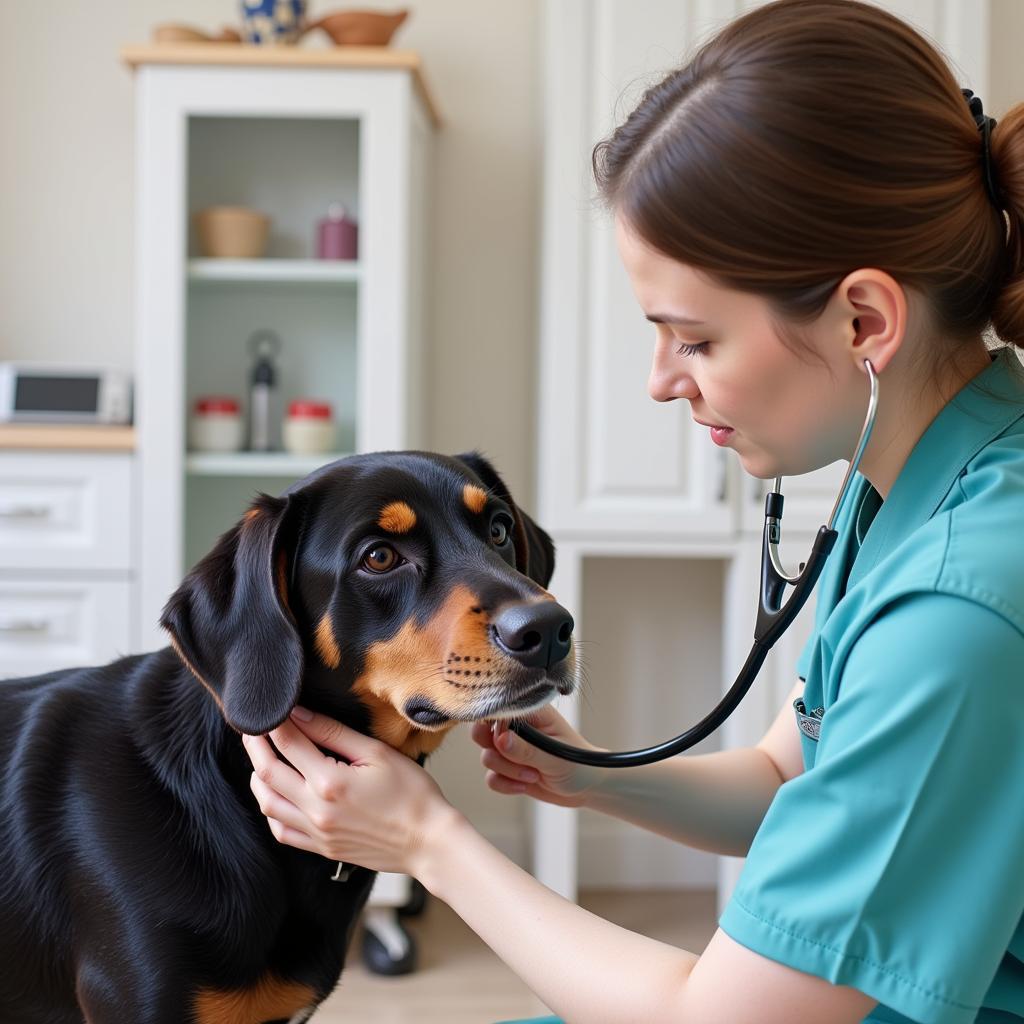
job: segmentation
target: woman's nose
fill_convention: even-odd
[[[659,345],[656,351],[648,381],[648,392],[651,398],[659,402],[665,402],[681,398],[692,400],[700,394],[692,375],[680,366],[678,361],[665,358]]]

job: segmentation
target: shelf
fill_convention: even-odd
[[[185,467],[188,474],[200,476],[242,476],[246,477],[269,476],[288,478],[300,478],[325,464],[351,455],[347,452],[308,455],[295,455],[285,452],[249,452],[207,453],[191,452],[186,455]]]
[[[193,259],[188,262],[188,278],[194,282],[219,282],[340,283],[355,283],[360,280],[362,269],[359,261],[290,259],[228,259]]]

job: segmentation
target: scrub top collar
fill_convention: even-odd
[[[917,443],[866,533],[847,582],[847,590],[878,565],[884,557],[935,514],[970,461],[986,446],[1024,415],[1024,374],[1013,350],[1007,346],[990,354],[992,364],[966,385],[944,406]],[[859,504],[866,494],[858,488],[851,496]],[[865,479],[866,490],[873,491]]]

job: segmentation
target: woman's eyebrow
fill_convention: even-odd
[[[671,314],[645,314],[645,318],[652,323],[680,325],[703,325],[705,321],[695,319]]]

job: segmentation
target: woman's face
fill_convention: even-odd
[[[694,420],[708,427],[711,440],[736,452],[746,472],[761,478],[798,475],[851,456],[863,418],[868,389],[865,375],[858,373],[834,324],[828,339],[823,316],[805,330],[821,359],[786,348],[772,326],[768,302],[749,293],[718,287],[701,273],[652,249],[618,216],[616,234],[620,255],[643,313],[656,325],[655,351],[648,386],[649,395],[657,401],[688,400]]]

